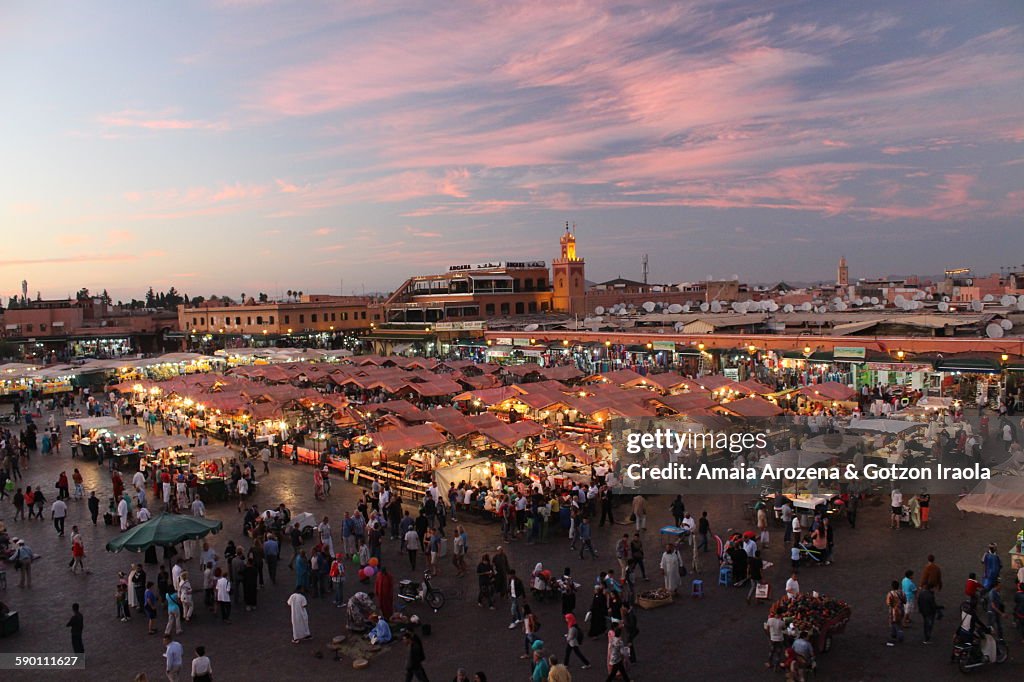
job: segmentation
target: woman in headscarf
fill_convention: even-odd
[[[588,636],[593,638],[599,636],[605,632],[607,628],[607,618],[608,610],[607,599],[602,586],[595,586],[591,607],[588,613],[589,619],[589,623]]]
[[[393,612],[394,599],[393,594],[393,578],[385,567],[381,566],[378,571],[374,586],[374,591],[378,607],[386,620],[392,616]]]

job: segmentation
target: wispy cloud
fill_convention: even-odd
[[[100,115],[97,120],[103,126],[107,128],[133,128],[154,131],[184,131],[189,130],[224,131],[229,129],[229,125],[222,121],[212,121],[174,117],[168,112],[150,112],[139,110],[122,110],[116,112]]]

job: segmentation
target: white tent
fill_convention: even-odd
[[[983,481],[972,491],[957,502],[957,508],[964,512],[971,512],[1016,518],[1024,517],[1024,477],[1018,476],[997,476],[989,480]]]
[[[109,416],[103,416],[99,417],[75,418],[66,420],[66,426],[79,426],[84,431],[95,428],[107,428],[119,426],[121,422],[118,418]]]
[[[803,450],[789,450],[761,459],[750,466],[762,471],[769,464],[775,469],[793,467],[812,467],[823,462],[833,459],[835,455],[828,453],[811,452]]]
[[[1014,476],[1024,476],[1024,450],[1013,455],[1005,461],[996,466],[992,467],[992,472]]]
[[[924,423],[908,422],[890,419],[862,419],[852,423],[847,427],[847,431],[864,431],[887,434],[897,434],[902,435],[911,431],[924,427]]]
[[[457,487],[460,482],[475,483],[490,477],[490,458],[484,457],[479,457],[464,461],[448,467],[439,468],[434,471],[434,475],[438,488],[442,494],[446,494],[453,482]],[[483,472],[486,467],[486,473]]]

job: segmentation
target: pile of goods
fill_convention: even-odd
[[[850,606],[841,600],[825,596],[816,596],[812,594],[802,593],[793,598],[783,597],[774,603],[770,608],[769,614],[780,618],[796,632],[804,631],[812,635],[825,632],[833,628],[835,624],[840,623],[850,616]]]
[[[641,607],[647,609],[655,608],[666,605],[672,602],[673,598],[673,593],[663,588],[659,588],[652,590],[642,592],[637,599],[637,604]]]

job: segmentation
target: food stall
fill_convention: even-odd
[[[851,609],[845,601],[814,593],[800,593],[793,597],[783,596],[770,607],[769,615],[781,618],[787,624],[786,637],[795,638],[802,632],[807,634],[807,638],[812,644],[817,653],[827,652],[831,649],[833,636],[843,632],[851,616]]]

